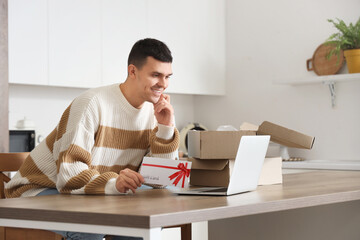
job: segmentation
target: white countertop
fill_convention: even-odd
[[[338,170],[360,170],[360,160],[307,160],[303,161],[283,161],[282,166],[283,169],[317,169]]]

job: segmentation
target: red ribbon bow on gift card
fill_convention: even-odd
[[[186,162],[185,165],[183,163],[179,163],[177,167],[164,166],[160,165],[152,164],[145,164],[144,162],[143,166],[157,167],[164,168],[180,170],[169,176],[170,180],[172,180],[175,178],[176,178],[173,183],[176,187],[178,183],[182,178],[182,188],[184,188],[185,180],[187,178],[190,176],[190,169],[187,169],[188,164]]]
[[[187,169],[187,162],[185,166],[183,163],[179,163],[177,167],[180,171],[175,172],[175,173],[170,176],[169,175],[170,180],[174,180],[172,179],[176,178],[173,183],[176,187],[178,183],[181,179],[183,179],[182,183],[182,187],[183,189],[186,177],[189,177],[190,173],[190,169]]]

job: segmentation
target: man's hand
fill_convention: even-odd
[[[128,168],[125,169],[120,171],[119,175],[116,180],[116,187],[118,191],[122,193],[126,193],[129,189],[134,193],[135,193],[136,189],[142,185],[143,182],[144,184],[144,179],[141,174],[132,170]]]
[[[162,94],[160,97],[158,102],[154,104],[154,108],[155,116],[159,124],[170,126],[173,126],[173,120],[174,110],[171,104],[170,103],[170,96],[166,94]]]

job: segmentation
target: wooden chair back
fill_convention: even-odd
[[[0,226],[0,240],[11,240],[15,239],[20,240],[63,240],[62,236],[50,231],[34,229],[18,228],[14,228],[4,227]],[[5,172],[18,171],[20,167],[25,160],[29,154],[29,152],[22,152],[18,153],[0,153],[0,198],[5,198],[4,190],[5,184],[10,181],[10,179]]]
[[[3,172],[7,172],[18,171],[20,167],[26,158],[29,154],[29,152],[22,152],[18,153],[0,153],[0,197],[1,199],[5,198],[4,189],[4,184],[10,181],[10,178]]]

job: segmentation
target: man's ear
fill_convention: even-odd
[[[128,73],[129,77],[134,78],[136,77],[136,70],[137,70],[135,65],[131,64],[129,65],[128,66]]]

